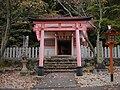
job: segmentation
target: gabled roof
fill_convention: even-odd
[[[83,20],[88,21],[92,19],[92,17],[90,16],[88,17],[61,17],[47,18],[40,18],[40,19],[29,17],[29,20],[34,21],[44,21],[48,22],[53,21],[85,21]]]
[[[109,29],[106,31],[106,34],[114,34],[118,35],[120,33],[118,32],[113,28]]]

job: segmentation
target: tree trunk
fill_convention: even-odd
[[[6,0],[7,14],[7,22],[5,31],[2,37],[1,45],[0,54],[0,65],[4,65],[4,62],[3,57],[6,46],[9,38],[10,32],[11,22],[11,18],[10,5],[10,0]]]
[[[98,24],[99,29],[97,29],[97,44],[96,42],[97,46],[97,60],[96,69],[104,69],[105,67],[105,65],[104,65],[102,56],[100,54],[101,51],[99,50],[100,48],[100,43],[99,45],[100,41],[100,32],[101,28],[102,14],[102,9],[101,0],[98,0],[99,12],[99,26]],[[102,59],[101,60],[101,58],[102,58]]]
[[[97,63],[101,62],[99,60],[100,57],[99,52],[99,46],[100,48],[99,44],[100,40],[99,41],[100,33],[101,25],[102,15],[102,11],[101,2],[102,1],[98,0],[99,12],[99,23],[98,28],[100,29],[97,29],[97,44],[96,42],[97,50]]]

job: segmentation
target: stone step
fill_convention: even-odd
[[[44,61],[52,62],[53,61],[59,62],[66,61],[78,61],[75,59],[64,59],[58,58],[60,59],[45,59]]]
[[[58,72],[76,72],[76,69],[48,69],[46,70],[45,68],[45,73],[49,73]]]
[[[46,73],[57,72],[74,72],[76,69],[77,64],[77,60],[69,55],[60,55],[56,56],[52,56],[51,58],[46,58],[44,61],[44,65],[45,71]]]
[[[43,67],[46,69],[73,69],[77,67],[69,67],[65,66],[67,67]]]
[[[51,56],[51,58],[77,58],[75,56],[67,55],[58,55],[54,56]]]
[[[67,67],[65,66],[70,67],[76,67],[78,65],[76,64],[45,64],[44,67]]]
[[[76,64],[78,62],[44,62],[44,66],[46,64]]]

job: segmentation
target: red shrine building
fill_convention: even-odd
[[[39,75],[43,75],[44,71],[44,67],[43,63],[44,57],[48,56],[63,55],[67,55],[76,56],[77,58],[77,68],[78,76],[82,76],[81,65],[81,46],[87,46],[87,44],[84,38],[81,33],[82,31],[87,38],[87,32],[88,28],[91,28],[90,24],[88,24],[92,22],[92,17],[60,17],[58,18],[47,18],[35,19],[31,18],[31,19],[33,22],[34,26],[33,30],[36,34],[37,40],[38,40],[40,44],[39,57]]]

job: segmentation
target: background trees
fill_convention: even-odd
[[[29,35],[30,39],[29,46],[38,46],[38,44],[34,34],[32,31],[32,27],[29,22],[28,17],[32,17],[39,18],[43,17],[66,16],[93,16],[95,25],[96,27],[99,26],[99,16],[100,18],[99,9],[99,0],[0,0],[0,37],[1,35],[0,40],[1,44],[0,45],[1,47],[5,46],[3,47],[9,46],[7,47],[16,46],[22,46],[22,41],[23,35]],[[100,39],[105,42],[105,37],[104,33],[107,29],[107,25],[110,24],[115,28],[120,31],[120,1],[118,0],[100,0],[101,2],[102,16],[100,32]],[[96,30],[94,33],[88,32],[89,34],[89,40],[92,42],[93,46],[96,46],[96,44],[95,40],[91,39],[94,37],[92,36],[96,36]],[[118,44],[120,44],[120,36],[118,36],[117,39]],[[1,56],[3,53],[4,49],[2,50],[1,48]],[[7,34],[6,34],[6,30],[8,30]],[[9,2],[9,6],[8,4],[7,2]],[[7,37],[5,40],[6,35]],[[3,44],[4,41],[4,46]]]

